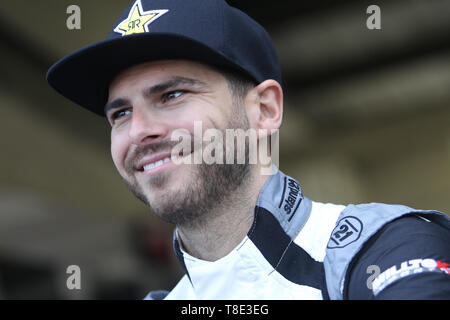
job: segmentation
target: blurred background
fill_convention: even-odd
[[[0,6],[0,144],[0,299],[142,299],[149,290],[172,288],[183,274],[172,252],[172,227],[155,218],[149,210],[129,193],[113,166],[109,149],[109,127],[105,120],[69,102],[48,87],[45,81],[45,74],[50,65],[63,56],[86,45],[104,39],[122,10],[129,4],[128,0],[42,0],[38,1],[1,1]],[[450,212],[450,36],[450,0],[397,0],[368,2],[363,0],[268,1],[229,0],[230,4],[242,9],[268,29],[276,45],[283,70],[285,97],[285,117],[280,133],[280,169],[300,181],[306,196],[316,201],[343,204],[367,202],[401,203],[412,207],[434,209]],[[74,3],[81,8],[81,30],[68,30],[66,8]],[[366,25],[368,5],[377,4],[381,10],[381,30],[369,30]],[[81,290],[69,290],[65,284],[70,275],[66,271],[69,265],[78,265],[81,271]]]

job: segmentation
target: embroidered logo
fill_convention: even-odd
[[[141,0],[137,0],[133,5],[130,10],[128,17],[124,20],[119,23],[113,31],[119,33],[123,36],[137,33],[141,33],[148,32],[148,28],[149,24],[153,22],[160,17],[170,10],[165,9],[157,10],[144,11],[142,5]]]
[[[279,208],[283,208],[286,215],[290,215],[287,221],[291,221],[299,206],[302,201],[302,195],[300,186],[294,179],[290,178],[287,180],[285,176],[283,191],[280,204],[279,203]]]
[[[331,249],[338,248],[342,248],[358,240],[360,236],[363,229],[363,225],[361,221],[357,218],[353,216],[348,216],[343,218],[338,222],[336,227],[333,230],[331,234],[330,239],[328,243],[327,248]]]
[[[286,198],[284,200],[284,209],[287,214],[290,214],[295,205],[298,196],[300,191],[300,187],[296,181],[292,179],[289,179],[288,186],[288,194]]]

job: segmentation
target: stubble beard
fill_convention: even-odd
[[[207,164],[203,162],[200,164],[191,164],[191,170],[189,170],[190,181],[183,182],[180,190],[174,191],[163,195],[152,201],[147,197],[141,185],[134,178],[130,181],[124,178],[124,181],[131,192],[140,200],[150,207],[155,214],[166,222],[179,226],[194,226],[203,224],[206,220],[214,217],[214,209],[221,205],[236,192],[239,192],[239,188],[250,178],[249,152],[248,143],[246,143],[245,152],[245,162],[239,165],[236,160],[231,164]],[[150,178],[146,187],[151,190],[153,188],[164,188],[168,190],[169,178],[176,179],[171,172],[164,172]],[[229,121],[227,127],[229,129],[242,129],[247,130],[249,127],[248,118],[241,108]]]

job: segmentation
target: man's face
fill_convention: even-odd
[[[210,68],[201,64],[188,61],[173,60],[146,63],[129,68],[118,75],[110,85],[106,114],[111,126],[111,151],[113,160],[120,174],[132,192],[140,199],[149,205],[158,216],[173,224],[194,223],[195,219],[209,212],[223,199],[240,185],[248,175],[249,169],[248,164],[176,164],[170,159],[172,148],[180,141],[172,141],[171,136],[174,130],[185,129],[194,141],[194,121],[201,121],[203,131],[209,128],[224,130],[230,128],[249,129],[248,119],[243,106],[233,105],[234,100],[224,77]]]

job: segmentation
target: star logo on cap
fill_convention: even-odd
[[[113,31],[119,33],[123,36],[137,33],[141,33],[148,32],[148,25],[153,22],[164,14],[170,10],[165,9],[145,11],[143,10],[141,0],[137,0],[131,8],[128,17],[124,20],[119,23]]]

